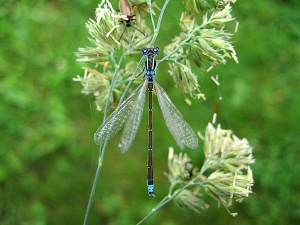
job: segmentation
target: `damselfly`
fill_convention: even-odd
[[[131,27],[143,34],[145,37],[145,35],[142,31],[137,28],[133,26],[131,22],[134,21],[135,21],[135,15],[133,13],[132,7],[129,2],[128,0],[120,0],[119,3],[119,7],[121,14],[127,17],[127,20],[121,19],[120,22],[124,24],[125,21],[125,27],[119,39],[119,41],[120,41],[123,35],[126,30],[127,27]]]
[[[188,123],[184,119],[182,115],[171,101],[164,89],[155,81],[157,62],[155,59],[155,55],[159,53],[159,47],[154,47],[152,48],[146,48],[142,49],[142,54],[147,56],[144,69],[145,71],[145,81],[136,88],[132,93],[104,122],[97,130],[94,136],[95,143],[99,145],[109,140],[125,125],[123,133],[120,140],[119,147],[122,153],[126,152],[130,147],[136,135],[141,120],[146,96],[146,87],[148,87],[148,96],[149,100],[148,111],[148,152],[147,175],[148,194],[154,196],[153,168],[152,161],[152,104],[153,86],[155,89],[161,110],[167,126],[179,147],[183,149],[184,145],[192,149],[198,148],[198,138]]]

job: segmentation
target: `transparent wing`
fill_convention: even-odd
[[[141,98],[145,98],[145,93],[146,81],[145,81],[135,89],[131,95],[111,114],[97,130],[94,135],[94,139],[95,143],[99,145],[107,141],[116,135],[117,132],[122,128],[130,114],[134,111],[137,106],[136,106],[140,101]]]
[[[155,83],[155,89],[157,94],[160,107],[167,126],[179,147],[184,150],[184,145],[192,149],[196,149],[198,146],[198,139],[196,135],[190,126],[185,120],[182,115],[179,111],[171,101],[167,94],[161,86],[156,82]]]
[[[119,145],[119,147],[122,153],[125,153],[130,147],[137,133],[141,120],[143,112],[146,94],[146,85],[147,81],[146,81],[142,84],[144,84],[141,89],[140,92],[139,96],[133,106],[130,114],[128,118],[123,132],[121,138]]]

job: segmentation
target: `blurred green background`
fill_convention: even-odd
[[[33,0],[5,1],[1,0],[0,7],[0,200],[0,225],[21,224],[39,225],[46,224],[82,224],[97,164],[98,148],[93,141],[93,133],[102,122],[102,113],[96,112],[92,98],[81,95],[81,84],[72,81],[73,77],[83,72],[73,53],[80,47],[88,45],[85,23],[89,18],[94,18],[94,11],[100,1]],[[300,141],[299,136],[300,103],[299,99],[300,55],[300,5],[298,0],[254,0],[250,1],[238,1],[233,7],[233,14],[239,22],[239,29],[234,38],[239,64],[229,60],[227,65],[219,65],[209,73],[199,72],[199,83],[208,100],[194,101],[191,107],[185,105],[182,93],[177,89],[167,71],[167,65],[160,65],[157,78],[193,128],[203,133],[214,112],[218,113],[218,121],[225,129],[232,129],[237,136],[247,138],[254,147],[256,163],[252,165],[255,182],[252,195],[240,204],[234,203],[230,210],[240,214],[236,217],[230,216],[222,206],[219,210],[216,201],[206,199],[212,206],[200,215],[186,210],[182,211],[173,203],[167,205],[144,224],[244,224],[300,224],[300,168],[299,159]],[[165,125],[160,111],[156,101],[154,111],[154,168],[157,198],[148,197],[146,187],[146,162],[147,158],[146,113],[144,115],[138,135],[130,151],[123,156],[117,149],[118,136],[109,144],[90,217],[89,224],[134,224],[147,215],[167,192],[169,183],[162,172],[167,170],[168,145],[176,146]],[[166,11],[157,45],[161,48],[170,42],[178,30],[177,25],[182,5],[181,1],[172,1]],[[196,166],[200,166],[203,159],[202,143],[197,151],[188,151]],[[218,73],[221,86],[217,87],[210,78]],[[114,0],[113,5],[118,9],[118,2]],[[163,1],[157,1],[161,7]]]

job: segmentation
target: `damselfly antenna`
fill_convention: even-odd
[[[135,15],[133,13],[132,7],[129,2],[128,0],[120,0],[119,3],[119,7],[121,14],[127,17],[127,19],[126,20],[122,19],[120,21],[123,25],[125,21],[125,27],[119,39],[119,41],[120,41],[127,28],[127,27],[131,27],[143,34],[145,37],[145,34],[140,30],[134,26],[132,24],[133,21],[135,21]]]

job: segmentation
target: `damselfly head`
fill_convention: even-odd
[[[154,47],[152,48],[143,48],[142,51],[143,56],[144,55],[155,54],[159,54],[160,50],[158,47]]]

